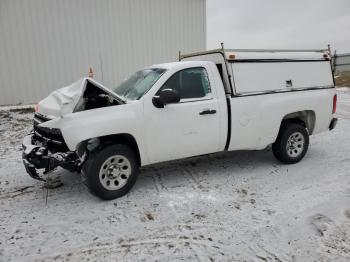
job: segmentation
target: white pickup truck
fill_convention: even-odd
[[[310,135],[333,129],[338,121],[333,116],[336,109],[336,95],[330,60],[329,50],[228,50],[222,49],[184,55],[180,55],[180,61],[150,66],[139,71],[117,86],[109,89],[90,78],[84,78],[69,86],[54,91],[37,105],[34,120],[34,130],[23,139],[23,162],[29,175],[37,179],[44,180],[44,175],[59,166],[68,170],[80,172],[90,190],[102,199],[114,199],[127,193],[135,183],[140,167],[166,161],[225,151],[263,149],[272,144],[272,152],[278,160],[287,164],[296,163],[303,158],[308,148]]]

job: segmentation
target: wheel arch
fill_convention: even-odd
[[[89,154],[94,153],[98,151],[107,146],[117,144],[122,144],[130,147],[135,153],[137,157],[139,167],[140,165],[141,167],[141,156],[138,144],[134,136],[130,134],[126,133],[122,133],[118,134],[115,134],[96,137],[90,138],[81,142],[77,145],[77,154],[81,157],[83,156],[85,152],[88,152]]]
[[[307,128],[309,134],[310,136],[313,132],[315,127],[316,117],[316,113],[312,110],[306,110],[302,111],[299,111],[286,114],[283,118],[280,125],[280,129],[278,130],[281,130],[282,126],[289,123],[296,123],[301,124]]]

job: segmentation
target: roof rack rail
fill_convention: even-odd
[[[181,59],[188,57],[196,56],[201,55],[217,53],[222,53],[223,51],[223,49],[219,48],[221,49],[216,49],[205,51],[194,52],[194,53],[181,54],[181,51],[179,51],[179,61],[181,61]]]
[[[316,52],[323,53],[331,50],[329,49],[280,49],[227,49],[221,48],[219,49],[215,49],[206,51],[202,51],[191,53],[185,54],[181,54],[181,51],[179,51],[179,61],[180,61],[185,58],[190,57],[202,55],[217,53],[232,52]]]
[[[322,52],[320,53],[328,51],[328,49],[225,49],[226,52]]]

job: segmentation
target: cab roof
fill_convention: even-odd
[[[174,62],[157,64],[153,65],[147,68],[163,68],[168,70],[170,69],[174,69],[186,66],[202,66],[205,64],[212,63],[209,61],[182,61],[178,62]]]

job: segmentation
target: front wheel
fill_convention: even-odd
[[[272,150],[275,157],[280,161],[287,164],[291,164],[299,162],[305,155],[308,149],[309,143],[309,135],[307,129],[303,125],[294,123],[289,123],[282,125],[281,129],[275,142],[272,146]]]
[[[83,172],[85,176],[87,185],[91,192],[102,199],[109,200],[117,198],[127,194],[135,183],[139,172],[139,168],[136,156],[132,149],[125,145],[120,144],[116,145],[112,145],[104,148],[87,161],[86,165],[83,166]]]

